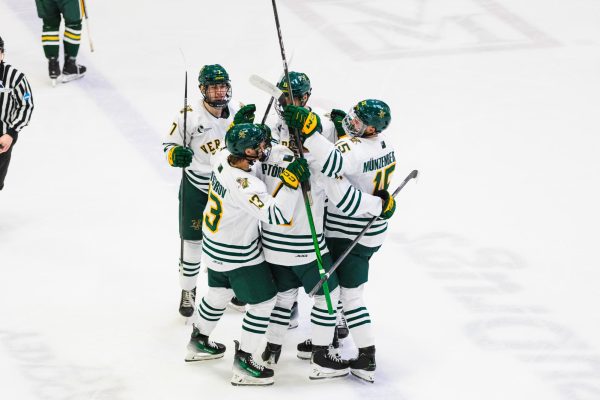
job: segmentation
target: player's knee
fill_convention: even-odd
[[[82,28],[82,23],[81,18],[80,20],[66,21],[65,22],[65,27],[71,30],[78,31],[80,31]]]
[[[287,309],[291,309],[293,303],[297,300],[298,290],[296,287],[295,289],[291,289],[283,292],[278,292],[277,295],[276,302],[277,306]]]
[[[61,19],[59,18],[44,18],[43,21],[43,31],[59,31]]]
[[[203,299],[207,304],[207,306],[220,310],[225,308],[228,303],[234,295],[233,290],[226,288],[210,287],[207,293]]]
[[[249,312],[253,314],[255,313],[259,315],[263,314],[270,315],[271,311],[274,307],[276,303],[277,299],[277,296],[275,296],[270,299],[256,304],[249,304],[247,310]]]
[[[353,288],[346,288],[342,287],[340,291],[340,299],[345,310],[346,309],[351,309],[364,303],[363,298],[364,285],[360,285],[359,287]]]

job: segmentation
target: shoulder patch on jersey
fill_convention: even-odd
[[[249,187],[249,183],[248,178],[237,178],[236,181],[241,188],[244,189],[245,189]]]
[[[291,155],[286,155],[283,157],[283,161],[289,162],[293,161],[293,156]]]
[[[181,109],[180,112],[182,114],[187,111],[188,112],[193,112],[193,109],[189,105],[187,106],[186,107]]]
[[[356,137],[351,137],[350,139],[350,143],[351,142],[356,144],[361,143],[360,139]]]

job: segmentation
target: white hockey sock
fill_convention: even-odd
[[[347,324],[355,344],[359,348],[367,347],[374,344],[374,338],[370,316],[363,299],[363,294],[364,284],[356,288],[341,288],[341,300],[343,304],[344,312]]]
[[[261,344],[261,341],[267,329],[271,313],[276,302],[276,297],[274,296],[273,298],[264,302],[256,304],[248,304],[242,325],[242,332],[240,340],[240,349],[251,354],[255,353]]]
[[[276,302],[270,317],[268,328],[266,332],[266,337],[268,342],[281,345],[289,326],[291,315],[291,309],[297,298],[298,290],[297,288],[295,289],[291,289],[287,291],[277,293]]]
[[[200,265],[202,250],[202,241],[194,241],[184,240],[184,258],[183,262],[180,262],[179,267],[180,285],[182,290],[190,290],[196,287],[197,279],[200,269]]]
[[[198,313],[197,320],[193,323],[199,330],[201,334],[209,336],[213,330],[226,309],[226,305],[234,295],[232,289],[209,287],[207,294],[199,301],[197,309]]]
[[[314,304],[311,313],[311,322],[312,344],[318,346],[327,346],[332,343],[337,319],[336,314],[332,315],[328,313],[326,300],[324,295],[316,295],[314,298]],[[340,292],[339,288],[337,288],[330,293],[331,301],[333,305],[337,304]]]

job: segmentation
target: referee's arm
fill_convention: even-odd
[[[9,119],[6,133],[16,140],[18,136],[19,131],[29,123],[34,107],[33,98],[31,88],[24,74],[23,75],[19,82],[13,90],[16,94],[15,98],[14,108],[10,113],[11,117]]]

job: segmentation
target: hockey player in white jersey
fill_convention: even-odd
[[[375,222],[337,269],[341,299],[350,332],[359,352],[357,358],[350,361],[351,373],[358,377],[373,382],[376,368],[374,337],[369,313],[363,298],[364,285],[368,280],[369,260],[383,243],[387,228],[386,219],[390,218],[395,210],[395,202],[387,190],[396,166],[396,160],[393,147],[383,132],[388,126],[391,120],[390,107],[381,100],[368,99],[360,102],[342,119],[342,127],[349,136],[338,141],[336,146],[343,156],[343,166],[341,173],[355,187],[364,192],[372,193],[383,200],[382,220]],[[331,201],[327,209],[326,227],[326,240],[334,263],[372,217],[368,215],[360,215],[348,216],[341,205]],[[324,164],[331,152],[327,148],[328,143],[316,134],[304,140],[304,147]],[[286,113],[298,113],[291,107],[287,107]]]
[[[197,277],[200,270],[202,241],[202,213],[207,201],[207,195],[211,170],[211,158],[224,144],[225,134],[237,110],[230,103],[232,91],[229,74],[220,64],[202,66],[198,77],[199,87],[202,99],[192,106],[187,106],[186,141],[184,145],[184,109],[178,113],[163,144],[167,160],[171,166],[185,168],[185,177],[180,183],[179,200],[185,207],[179,207],[179,226],[180,236],[184,242],[184,259],[179,261],[180,286],[182,290],[179,311],[184,317],[190,317],[194,313]],[[181,198],[183,192],[185,199]]]
[[[293,214],[293,207],[300,195],[297,189],[301,182],[309,178],[308,166],[304,160],[297,160],[291,163],[278,175],[282,186],[274,197],[269,193],[264,183],[253,174],[251,167],[255,161],[265,161],[270,151],[270,132],[267,126],[247,123],[240,123],[229,129],[225,137],[226,148],[217,155],[211,177],[208,201],[203,216],[203,248],[202,261],[208,268],[208,291],[198,304],[198,314],[188,346],[186,361],[197,361],[223,357],[225,346],[208,339],[223,313],[227,304],[234,295],[248,304],[242,325],[241,341],[237,342],[231,383],[235,385],[268,385],[274,382],[273,370],[258,364],[251,355],[258,350],[276,300],[276,289],[271,272],[264,259],[259,234],[259,221],[271,224],[289,224]]]

